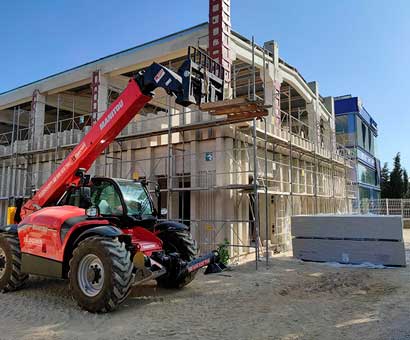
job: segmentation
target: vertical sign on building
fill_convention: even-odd
[[[230,82],[231,61],[230,50],[230,37],[231,29],[230,6],[230,0],[209,0],[209,54],[211,58],[219,62],[225,68],[225,81]]]

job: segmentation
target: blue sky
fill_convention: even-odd
[[[291,1],[263,0],[232,0],[232,25],[234,30],[248,37],[254,35],[258,44],[271,39],[278,41],[281,57],[299,69],[305,79],[318,81],[321,94],[335,96],[349,93],[362,97],[365,106],[379,124],[379,155],[382,161],[390,161],[396,152],[401,152],[404,165],[410,170],[410,151],[408,140],[410,133],[410,12],[410,0],[396,0],[389,2],[382,0],[295,0]],[[203,22],[208,20],[208,0],[151,1],[125,0],[120,1],[94,0],[38,0],[0,1],[0,93],[13,88],[49,75]]]

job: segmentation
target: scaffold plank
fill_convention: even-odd
[[[229,119],[250,118],[268,116],[268,110],[269,106],[266,106],[263,102],[259,100],[251,101],[246,98],[234,98],[234,99],[202,104],[200,108],[201,110],[209,112],[209,114],[218,116],[221,115],[227,115]]]

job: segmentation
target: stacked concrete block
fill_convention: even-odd
[[[74,130],[72,130],[73,137],[72,139],[72,143],[75,144],[79,143],[81,139],[81,131],[76,129]]]
[[[331,262],[347,263],[352,264],[370,263],[378,265],[401,266],[406,266],[405,253],[402,230],[402,221],[401,216],[352,215],[318,215],[314,216],[292,216],[292,235],[293,255],[297,258],[310,261]]]
[[[49,147],[50,142],[49,144],[50,136],[48,135],[44,135],[43,138],[43,146],[42,144],[43,149],[48,149]]]
[[[54,133],[50,134],[50,146],[51,148],[55,148],[57,145],[57,141],[58,133]]]
[[[63,132],[59,133],[59,138],[61,142],[60,146],[65,145],[69,145],[71,142],[71,131],[69,130],[64,130]]]

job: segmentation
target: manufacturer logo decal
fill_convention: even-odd
[[[103,130],[115,116],[118,112],[124,105],[123,100],[122,100],[115,105],[115,106],[111,111],[100,124],[99,126],[101,131],[102,130]]]
[[[197,263],[193,264],[192,266],[188,267],[188,272],[191,272],[203,267],[209,264],[210,263],[210,259],[208,259],[210,258],[206,259]]]
[[[161,69],[154,78],[155,82],[158,83],[162,78],[165,74],[165,71],[162,69]]]
[[[27,236],[24,237],[24,243],[27,245],[38,246],[42,246],[43,242],[42,240],[38,238],[34,238],[27,235]]]

